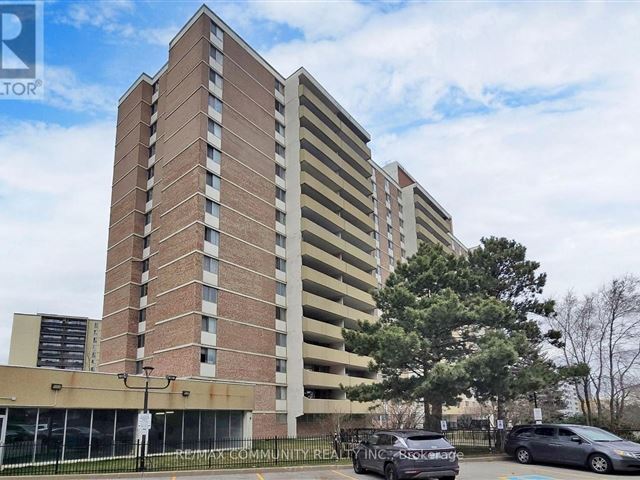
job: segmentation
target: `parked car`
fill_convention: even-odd
[[[395,430],[393,431],[376,431],[366,440],[361,442],[354,448],[353,457],[353,465],[355,473],[360,474],[370,471],[383,474],[387,480],[436,478],[442,480],[454,480],[459,472],[458,456],[454,447],[446,440],[442,434],[421,430]]]
[[[620,472],[640,472],[640,444],[628,441],[602,429],[588,426],[572,425],[540,424],[542,425],[524,425],[513,427],[506,440],[505,447],[506,453],[513,456],[520,463],[545,462],[586,467],[596,473],[605,474],[613,471]]]

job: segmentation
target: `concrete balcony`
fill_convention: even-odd
[[[376,382],[376,380],[372,379],[342,375],[304,370],[303,377],[303,382],[305,387],[317,388],[338,389],[345,387],[350,387],[363,384],[372,384]]]
[[[332,324],[304,317],[302,318],[302,329],[304,334],[310,338],[320,342],[343,342],[342,328]]]
[[[303,308],[315,317],[321,318],[334,321],[344,320],[346,328],[356,328],[358,320],[372,322],[376,321],[373,315],[320,296],[310,292],[304,291],[302,297]]]
[[[304,118],[315,128],[327,137],[328,141],[332,144],[330,147],[338,149],[344,154],[341,157],[353,167],[365,174],[371,170],[371,166],[368,160],[364,158],[348,144],[325,123],[308,108],[304,106],[300,106],[299,111],[299,116],[302,123]]]
[[[341,281],[307,266],[302,266],[302,279],[305,290],[310,290],[311,288],[315,291],[328,296],[341,295],[344,302],[359,310],[367,311],[375,308],[375,302],[370,294],[359,289],[346,284]]]
[[[377,284],[373,275],[362,270],[313,245],[303,241],[302,246],[301,253],[303,257],[303,263],[311,265],[317,270],[330,274],[341,274],[344,282],[367,292],[377,287]]]
[[[426,202],[422,196],[417,193],[414,193],[414,201],[416,208],[416,213],[421,212],[425,217],[429,218],[429,223],[434,223],[438,225],[443,231],[450,232],[452,229],[451,220],[444,219],[439,213],[435,211],[433,207]]]
[[[371,195],[372,189],[370,178],[370,173],[368,177],[357,171],[311,131],[301,126],[300,131],[300,139],[301,143],[307,142],[330,160],[335,166],[336,171],[340,171],[340,176],[364,194]]]
[[[374,228],[373,222],[373,218],[363,212],[354,205],[329,188],[328,186],[308,172],[301,172],[300,179],[303,190],[307,190],[309,195],[324,197],[321,201],[323,205],[335,212],[341,211],[341,216],[366,233],[372,232]],[[308,192],[310,188],[313,192]]]
[[[303,172],[309,172],[316,178],[333,190],[337,192],[341,191],[353,205],[367,215],[373,212],[372,203],[372,197],[364,194],[347,181],[321,161],[305,150],[301,150],[300,155],[301,168]]]
[[[352,265],[365,271],[370,271],[375,269],[376,265],[376,260],[374,256],[364,251],[343,239],[339,237],[334,233],[319,225],[313,221],[307,218],[302,218],[301,224],[303,237],[303,240],[331,254],[336,255],[341,254],[342,260]]]
[[[306,98],[312,103],[333,123],[362,150],[367,158],[371,158],[371,151],[367,145],[347,126],[343,123],[335,113],[327,107],[325,103],[321,100],[308,88],[303,85],[299,85],[298,90],[298,95]]]
[[[375,239],[348,221],[306,194],[301,194],[301,205],[303,217],[310,219],[324,228],[334,233],[341,232],[342,239],[347,241],[356,247],[367,253],[375,249]]]
[[[435,245],[442,245],[447,252],[452,252],[451,244],[444,244],[428,230],[421,224],[417,223],[416,227],[416,231],[417,235],[419,241],[423,241],[428,243],[432,243]]]
[[[304,414],[333,414],[337,413],[342,414],[367,414],[372,413],[371,409],[376,406],[374,403],[360,402],[352,402],[348,400],[314,399],[304,398],[303,408]]]
[[[345,366],[350,368],[354,368],[362,370],[368,370],[368,366],[371,360],[369,357],[361,356],[348,352],[306,343],[303,343],[303,359],[307,360],[311,360],[318,364],[325,365],[330,365]]]

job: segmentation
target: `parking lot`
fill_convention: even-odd
[[[583,480],[633,478],[640,478],[640,475],[596,475],[583,470],[536,465],[520,465],[510,461],[493,461],[489,462],[465,462],[461,464],[461,472],[456,480]],[[267,470],[257,473],[202,475],[180,475],[173,477],[168,477],[172,480],[198,480],[222,478],[228,480],[382,480],[383,476],[372,474],[358,475],[347,467],[305,471],[299,470],[280,472],[271,472]],[[155,477],[151,474],[147,474],[144,478],[148,480],[167,480],[167,477]]]

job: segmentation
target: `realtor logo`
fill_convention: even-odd
[[[32,99],[40,96],[42,89],[42,55],[42,2],[8,2],[0,1],[0,99],[5,98],[17,99],[21,98]]]

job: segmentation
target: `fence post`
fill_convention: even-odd
[[[61,454],[60,445],[59,443],[56,443],[56,451],[55,470],[55,474],[58,474],[59,470],[60,454]]]
[[[209,438],[208,443],[208,451],[207,455],[208,459],[208,468],[211,469],[212,450],[212,440],[213,439]]]
[[[279,455],[278,450],[278,436],[275,436],[275,465],[278,465],[278,459]]]
[[[140,461],[139,463],[140,457],[140,442],[139,438],[136,442],[135,453],[135,470],[138,471],[140,470]]]
[[[493,453],[492,445],[491,441],[492,431],[490,423],[489,422],[488,429],[488,440],[489,452],[492,453]]]

